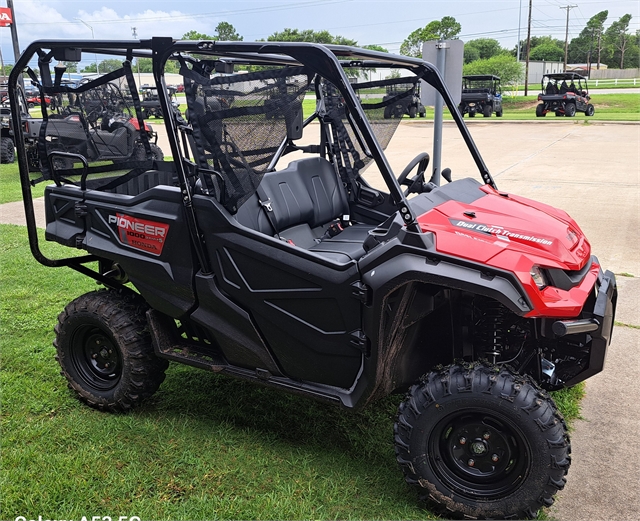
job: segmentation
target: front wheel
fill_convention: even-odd
[[[551,505],[556,492],[564,487],[566,474],[570,464],[570,446],[566,426],[552,399],[526,376],[517,375],[503,368],[479,364],[469,366],[453,365],[441,371],[432,372],[411,388],[407,397],[401,404],[394,429],[396,456],[408,482],[425,490],[426,497],[442,512],[472,518],[533,518],[541,507]]]
[[[593,105],[592,104],[588,104],[585,111],[585,115],[589,117],[594,115],[595,111],[595,109]]]
[[[55,329],[56,337],[54,342],[57,352],[56,356],[70,387],[81,401],[97,409],[113,412],[124,412],[137,405],[156,391],[165,377],[164,372],[168,366],[168,361],[156,357],[148,329],[145,313],[148,307],[136,294],[104,290],[84,294],[71,302],[59,316]]]

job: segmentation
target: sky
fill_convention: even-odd
[[[155,36],[170,36],[178,38],[190,30],[213,35],[218,22],[224,21],[232,24],[245,41],[263,39],[286,28],[322,30],[356,40],[359,45],[377,44],[397,53],[403,40],[413,31],[445,16],[452,16],[463,26],[459,39],[494,38],[505,48],[515,48],[520,31],[520,39],[526,39],[529,0],[449,0],[445,1],[363,0],[224,0],[207,1],[122,0],[14,0],[15,18],[21,51],[36,39],[131,39],[134,26],[139,39]],[[628,12],[632,17],[630,31],[640,30],[640,0],[533,0],[531,36],[553,36],[564,41],[567,11],[563,6],[573,5],[569,12],[569,38],[578,36],[588,19],[602,10],[610,10],[606,26]],[[9,27],[0,29],[0,42],[4,64],[15,63]],[[6,6],[6,0],[0,0],[0,7]]]

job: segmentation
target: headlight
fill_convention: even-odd
[[[548,284],[546,277],[543,270],[538,266],[534,265],[530,270],[530,274],[534,282],[538,288],[540,290],[544,289]]]

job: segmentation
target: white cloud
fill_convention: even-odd
[[[132,27],[137,27],[138,38],[150,38],[154,36],[171,36],[177,39],[190,30],[212,34],[219,20],[210,18],[204,19],[176,10],[167,11],[146,9],[145,11],[120,14],[113,9],[105,6],[91,11],[82,9],[73,14],[63,15],[60,11],[44,2],[37,0],[21,0],[14,5],[21,48],[26,48],[28,44],[37,39],[63,39],[67,38],[92,39],[91,30],[77,19],[80,19],[92,27],[95,39],[110,39],[119,40],[132,38]]]

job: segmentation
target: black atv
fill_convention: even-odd
[[[141,104],[144,119],[151,117],[160,118],[164,118],[164,113],[159,100],[158,89],[154,86],[144,86],[140,88]],[[178,110],[179,105],[176,94],[177,88],[173,86],[167,86],[166,89],[171,102],[171,108],[172,112]]]
[[[178,62],[184,82],[189,121],[164,118],[173,160],[147,159],[128,165],[92,161],[80,149],[68,153],[56,148],[57,127],[48,124],[40,133],[39,145],[50,167],[43,176],[52,183],[45,188],[46,238],[87,254],[53,260],[39,250],[23,135],[16,137],[31,251],[44,266],[67,266],[97,280],[105,288],[77,297],[58,317],[54,344],[62,371],[78,398],[98,410],[125,412],[151,396],[161,384],[170,360],[356,410],[393,393],[402,396],[393,430],[396,458],[407,482],[417,487],[441,514],[472,518],[531,518],[563,488],[572,457],[566,424],[547,391],[572,386],[601,371],[612,332],[617,294],[615,275],[602,269],[580,227],[562,211],[498,190],[435,66],[421,60],[356,48],[300,43],[200,42],[155,38],[138,42],[40,41],[30,44],[9,76],[14,125],[20,125],[15,89],[19,70],[35,77],[28,64],[38,55],[41,93],[64,98],[101,91],[105,78],[76,89],[61,86],[51,71],[53,62],[80,61],[84,54],[105,53],[123,56],[122,68],[111,73],[130,84],[134,117],[143,120],[130,65],[134,57],[153,56],[154,75],[161,85],[167,60]],[[423,80],[429,82],[443,97],[477,169],[476,176],[453,180],[446,168],[442,173],[449,183],[441,187],[429,172],[429,155],[421,149],[407,165],[392,165],[384,152],[401,120],[386,115]],[[411,77],[350,84],[344,69],[402,69]],[[303,121],[301,105],[311,87],[317,100],[315,112]],[[394,84],[397,90],[391,99],[369,98],[364,93]],[[83,166],[63,173],[54,166],[58,156]],[[215,74],[216,64],[227,66],[243,65],[242,73]],[[163,113],[170,114],[171,100],[161,87],[159,99]],[[375,166],[383,183],[372,185],[368,166]],[[231,105],[219,101],[232,93]]]
[[[411,82],[407,83],[402,83],[395,79],[391,79],[389,84],[386,85],[386,93],[383,97],[383,102],[385,105],[384,117],[387,119],[392,118],[402,118],[405,114],[412,118],[426,116],[426,107],[421,103],[420,92],[420,83],[410,78]],[[385,82],[374,82],[383,84]]]
[[[1,105],[0,110],[0,163],[4,164],[13,163],[15,159],[15,147],[10,128],[10,121],[11,113],[9,108]]]
[[[497,117],[503,116],[502,98],[502,94],[499,76],[489,75],[468,75],[462,77],[463,81],[461,99],[458,109],[463,116],[466,114],[473,118],[478,112],[485,117],[490,117],[494,111]]]
[[[576,73],[558,73],[544,75],[541,84],[542,91],[538,96],[539,103],[536,108],[536,117],[544,117],[549,112],[554,112],[556,116],[574,117],[577,112],[582,112],[587,116],[593,116],[595,112],[595,108],[590,102],[590,97],[588,93],[588,86],[586,78]]]

